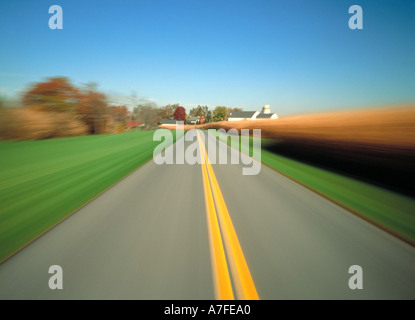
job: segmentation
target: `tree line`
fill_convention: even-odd
[[[29,90],[24,93],[18,107],[8,108],[0,99],[0,139],[42,139],[72,136],[111,133],[119,133],[138,126],[144,129],[154,129],[162,120],[171,119],[187,122],[191,117],[196,117],[203,122],[225,121],[230,113],[241,109],[235,108],[231,109],[224,106],[218,106],[212,111],[206,106],[198,106],[190,110],[188,115],[184,106],[177,104],[170,104],[160,107],[153,103],[137,104],[131,112],[126,105],[110,105],[105,94],[97,90],[97,84],[91,82],[78,87],[74,86],[67,77],[54,77],[34,84]]]
[[[239,108],[228,108],[224,106],[218,106],[212,111],[206,106],[199,105],[191,109],[187,115],[186,109],[178,104],[169,104],[165,106],[157,108],[154,104],[148,104],[146,105],[139,105],[133,109],[133,115],[139,120],[144,122],[149,127],[155,126],[163,120],[169,119],[189,123],[190,118],[199,118],[198,123],[205,123],[222,121],[226,121],[230,113],[243,110]]]

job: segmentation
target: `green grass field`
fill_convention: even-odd
[[[37,237],[138,167],[152,158],[154,148],[161,142],[152,141],[154,131],[138,131],[119,134],[66,138],[37,141],[0,142],[0,261]],[[349,209],[401,236],[410,242],[415,243],[415,200],[383,189],[271,153],[263,149],[261,153],[261,161],[267,165]]]
[[[357,214],[409,242],[415,245],[415,199],[360,181],[287,158],[263,149],[261,151],[261,162],[296,181]],[[262,139],[262,147],[273,142],[273,141]],[[250,151],[252,151],[252,138],[250,143]],[[230,139],[226,140],[230,145]]]
[[[8,256],[50,228],[138,167],[152,158],[154,149],[160,142],[152,140],[154,131],[133,131],[119,134],[75,137],[36,141],[0,142],[0,262]]]

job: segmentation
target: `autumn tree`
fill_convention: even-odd
[[[5,108],[0,111],[0,140],[21,140],[44,139],[84,135],[88,133],[87,127],[80,121],[75,119],[72,114],[63,112],[50,112],[38,111],[27,108]]]
[[[189,113],[189,117],[194,117],[199,116],[198,114],[198,110],[197,108],[193,108],[191,109],[190,109]]]
[[[186,121],[186,111],[184,107],[180,106],[178,106],[175,111],[173,115],[174,119],[177,121]]]
[[[23,105],[34,110],[52,112],[75,112],[79,99],[79,92],[70,82],[66,77],[53,77],[48,79],[44,82],[40,82],[34,85],[23,97]]]
[[[210,110],[208,110],[205,118],[205,122],[207,123],[211,122],[212,118],[212,111]]]
[[[209,108],[206,104],[205,106],[200,106],[202,110],[202,114],[203,112],[202,116],[207,117],[205,116],[209,113],[207,112],[210,112]]]
[[[110,126],[112,127],[112,132],[115,133],[120,133],[124,132],[126,128],[127,122],[131,116],[129,111],[127,107],[123,105],[124,106],[111,106],[110,109],[111,109],[112,123]]]
[[[158,119],[160,120],[165,119],[169,119],[173,117],[174,112],[179,105],[180,104],[175,104],[171,105],[169,104],[165,106],[158,109]]]
[[[206,116],[209,110],[208,106],[202,106],[198,105],[197,107],[191,109],[189,113],[189,116],[196,117]]]
[[[215,122],[219,121],[223,121],[227,120],[227,108],[224,106],[218,106],[213,110],[212,121]]]
[[[158,115],[158,111],[155,105],[151,103],[139,105],[138,106],[134,108],[133,113],[136,119],[144,123],[145,127],[145,129],[150,129],[157,125]]]
[[[78,107],[76,111],[79,119],[81,119],[87,126],[91,134],[99,134],[109,132],[109,128],[111,123],[112,113],[110,108],[107,103],[107,97],[102,93],[98,92],[94,86],[88,86],[79,92],[79,103]]]
[[[111,107],[112,111],[112,116],[114,121],[117,122],[121,123],[125,125],[129,117],[129,113],[128,109],[125,105],[123,106],[113,106]]]

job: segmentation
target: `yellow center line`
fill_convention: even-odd
[[[210,183],[209,188],[213,194],[213,198],[215,202],[217,215],[219,218],[220,227],[224,240],[226,250],[232,273],[237,296],[240,299],[255,300],[259,299],[257,292],[248,267],[235,230],[218,183],[207,154],[206,149],[202,141],[198,132],[199,145],[201,149],[201,156],[205,159],[204,164],[202,163],[202,170],[207,170],[207,176],[209,177]]]
[[[214,282],[215,298],[222,300],[233,300],[234,298],[224,249],[222,241],[218,222],[211,189],[209,182],[205,161],[201,161],[205,200],[207,218],[211,259],[212,259],[212,269]],[[198,133],[198,138],[200,150],[202,150],[202,142]],[[201,151],[201,158],[204,159],[204,155]]]

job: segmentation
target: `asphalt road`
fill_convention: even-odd
[[[157,165],[150,161],[8,260],[0,265],[0,299],[215,299],[210,243],[201,166],[185,164]],[[263,165],[259,174],[251,176],[242,175],[242,168],[247,165],[241,164],[213,164],[212,167],[225,202],[258,295],[260,299],[415,299],[415,249],[338,206]],[[63,269],[63,290],[51,290],[47,284],[51,275],[47,272],[51,265],[60,265]],[[351,275],[348,271],[351,265],[360,265],[363,271],[363,289],[351,290],[347,284]],[[203,132],[206,146],[216,141]],[[230,148],[219,142],[219,148],[230,154]],[[173,152],[173,147],[165,152]]]

